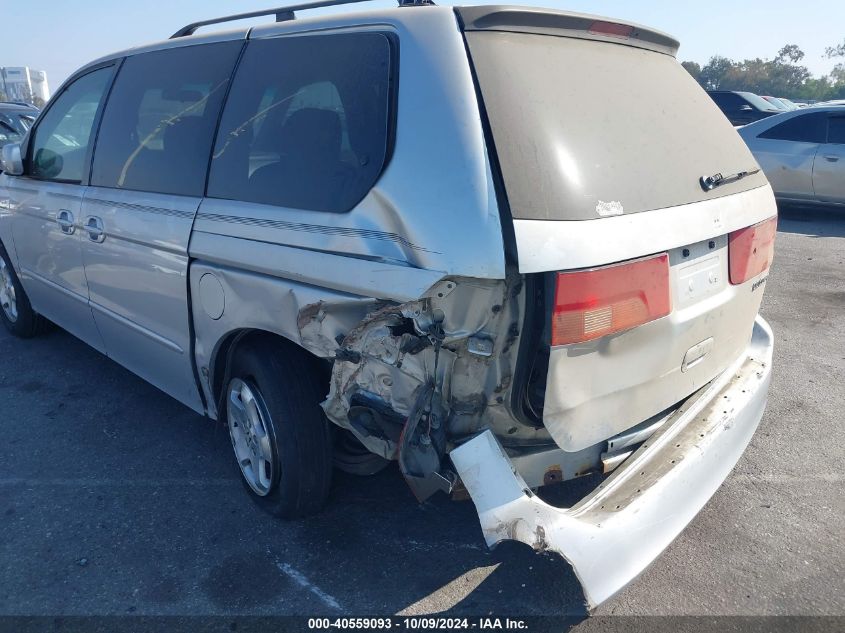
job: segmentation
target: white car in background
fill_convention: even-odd
[[[821,205],[845,205],[845,109],[841,105],[815,106],[794,111],[747,125],[738,130],[767,176],[779,202]]]

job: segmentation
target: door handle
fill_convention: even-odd
[[[76,225],[75,227],[73,214],[69,211],[62,208],[57,214],[56,221],[62,232],[67,235],[72,235],[75,231]]]
[[[824,157],[827,161],[832,162],[837,162],[839,159],[839,157],[835,155],[824,155]]]
[[[87,232],[91,241],[98,243],[104,242],[105,237],[105,232],[103,222],[101,218],[94,216],[90,216],[86,218],[84,227]]]

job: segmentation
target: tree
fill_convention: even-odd
[[[802,99],[823,100],[845,97],[845,63],[838,64],[829,75],[816,78],[800,63],[806,56],[796,44],[787,44],[780,49],[773,59],[758,58],[735,61],[722,56],[714,56],[702,67],[693,62],[684,62],[683,66],[704,88],[712,90],[738,90],[752,92],[763,95],[783,96]],[[838,46],[830,47],[825,51],[828,57],[845,57],[845,42]]]
[[[843,43],[833,47],[827,47],[825,51],[826,57],[831,58],[841,57],[845,57],[845,40],[843,40]]]
[[[802,60],[805,56],[804,52],[796,45],[792,44],[789,44],[780,49],[774,61],[776,63],[784,63],[788,61],[794,64]]]
[[[701,84],[701,67],[698,63],[690,61],[682,62],[682,66],[686,69],[693,78]]]
[[[729,73],[733,68],[734,62],[726,57],[718,56],[713,56],[709,61],[701,70],[699,81],[705,88],[712,89],[726,89],[725,82]]]

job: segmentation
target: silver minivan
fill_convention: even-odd
[[[394,460],[419,500],[439,492],[471,495],[488,545],[511,538],[562,556],[572,565],[591,607],[603,602],[641,572],[694,517],[736,464],[761,418],[771,377],[772,333],[758,313],[773,250],[777,211],[771,188],[738,134],[675,58],[678,42],[647,27],[592,16],[516,6],[439,7],[426,5],[293,18],[314,4],[257,13],[277,15],[275,24],[196,35],[196,28],[242,16],[191,24],[163,42],[118,53],[87,65],[64,84],[21,143],[4,147],[0,194],[0,297],[4,326],[21,338],[37,335],[42,318],[56,323],[194,410],[227,425],[245,487],[258,504],[286,519],[315,513],[327,498],[333,467],[366,476]],[[597,472],[595,490],[570,507],[556,507],[545,492],[553,485]]]

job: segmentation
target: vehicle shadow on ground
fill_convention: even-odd
[[[285,523],[262,512],[248,498],[238,480],[225,427],[197,415],[58,328],[53,326],[40,338],[22,342],[0,332],[0,397],[18,404],[0,425],[6,439],[0,476],[27,482],[10,490],[9,511],[22,530],[0,558],[0,565],[20,570],[10,581],[9,600],[30,601],[47,614],[59,612],[68,593],[42,592],[43,578],[63,578],[72,594],[97,596],[96,604],[74,607],[99,613],[142,613],[297,614],[364,614],[525,615],[554,613],[578,617],[586,616],[583,593],[569,565],[556,554],[537,554],[526,545],[507,541],[491,551],[485,545],[472,501],[453,501],[442,494],[418,504],[395,465],[370,478],[337,473],[327,508],[318,516]],[[580,479],[559,493],[580,496],[596,483]],[[37,428],[42,452],[31,452],[31,428]],[[66,563],[83,557],[91,561],[84,568]],[[267,584],[257,599],[256,581]]]
[[[435,613],[451,616],[488,614],[504,616],[557,613],[573,616],[585,616],[584,595],[570,566],[556,554],[537,554],[527,545],[507,540],[490,551],[484,543],[475,508],[471,501],[454,501],[440,494],[419,505],[394,465],[387,469],[374,477],[362,478],[340,474],[336,478],[329,506],[324,514],[303,522],[301,544],[316,548],[340,545],[328,559],[337,558],[354,567],[366,568],[376,548],[393,563],[360,580],[383,597],[391,597],[385,606],[392,613],[421,615]],[[353,612],[367,605],[343,605]],[[391,587],[403,587],[401,592],[391,591]]]
[[[779,208],[778,231],[806,235],[813,237],[845,237],[845,208],[835,207],[806,207],[780,204]]]

